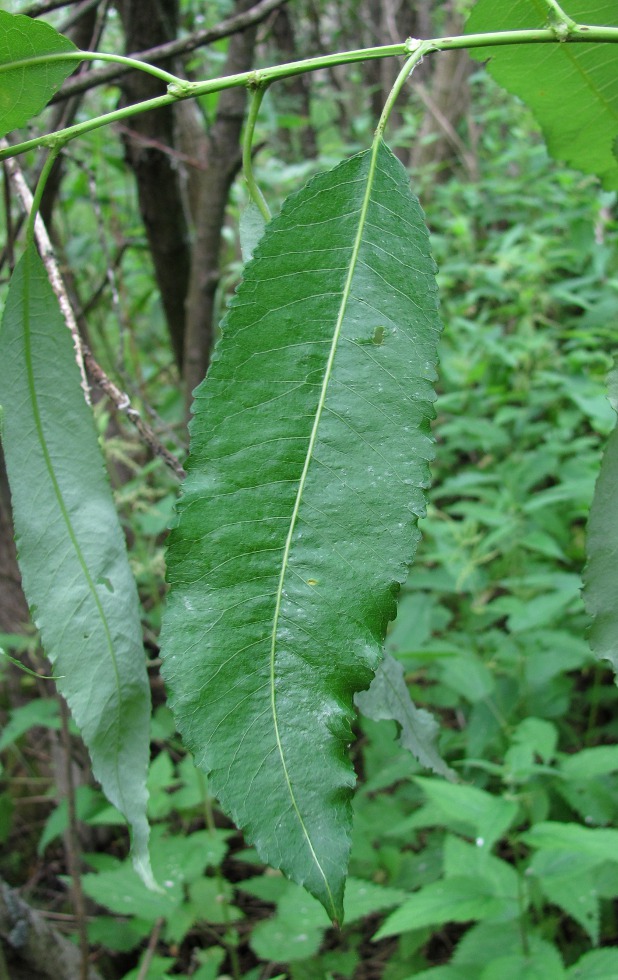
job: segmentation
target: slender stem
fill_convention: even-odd
[[[266,89],[265,85],[259,85],[254,88],[244,132],[242,158],[244,175],[251,198],[256,205],[267,222],[271,219],[271,213],[263,194],[256,181],[253,169],[252,154],[252,146],[254,133],[259,111]]]
[[[16,160],[9,160],[6,165],[12,185],[15,189],[24,209],[27,214],[35,214],[34,227],[36,242],[52,288],[57,298],[66,324],[72,336],[76,359],[79,367],[86,402],[90,405],[90,393],[85,370],[81,339],[71,304],[67,294],[46,228],[40,215],[36,215],[34,198],[27,184],[22,171]],[[0,143],[0,149],[7,147],[6,140],[2,139]]]
[[[26,240],[29,245],[34,241],[35,233],[35,222],[48,178],[55,163],[56,159],[60,152],[63,144],[59,143],[51,149],[46,159],[37,184],[28,216],[26,228]]]
[[[178,100],[200,96],[236,87],[267,84],[280,79],[329,67],[394,56],[410,55],[411,51],[416,52],[421,42],[425,54],[440,51],[534,43],[545,44],[565,40],[569,43],[618,43],[618,27],[576,25],[565,39],[557,37],[555,28],[464,35],[441,38],[420,42],[412,40],[404,43],[356,50],[287,63],[269,68],[240,73],[195,83],[175,78],[169,85],[167,94],[99,116],[56,132],[22,142],[0,151],[0,161],[41,146],[54,147],[58,142],[62,144],[106,125],[117,122],[138,114],[172,104]],[[54,59],[59,60],[59,55],[39,59],[41,63]],[[120,56],[105,56],[106,60],[119,60]],[[91,60],[102,56],[91,52]],[[145,68],[143,63],[135,62],[135,67]],[[34,60],[22,64],[32,65]]]
[[[173,84],[181,86],[186,84],[185,80],[149,63],[128,57],[109,53],[76,50],[53,54],[34,56],[30,58],[0,64],[0,77],[3,73],[29,69],[35,66],[66,62],[99,61],[116,63],[131,68],[145,72],[158,78],[167,84]]]
[[[147,980],[150,968],[162,928],[165,920],[162,918],[158,918],[153,927],[145,954],[140,966],[136,980]]]
[[[142,417],[131,401],[127,393],[119,389],[103,370],[92,354],[82,342],[74,312],[63,282],[47,231],[40,216],[36,215],[46,176],[53,162],[51,153],[38,183],[36,199],[30,192],[18,163],[13,160],[6,163],[6,169],[25,210],[30,216],[39,251],[47,272],[50,283],[55,293],[66,324],[72,335],[77,360],[80,370],[85,399],[90,404],[90,390],[86,374],[85,365],[91,378],[110,399],[119,411],[123,412],[137,430],[144,443],[182,480],[186,474],[179,461],[161,442],[153,429]],[[0,140],[0,148],[6,144]]]
[[[417,42],[417,47],[406,61],[398,75],[388,96],[380,117],[375,133],[375,140],[378,141],[383,137],[384,130],[393,107],[405,83],[416,66],[422,59],[427,50],[426,44],[431,44],[431,42]]]

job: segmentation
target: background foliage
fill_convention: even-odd
[[[302,890],[265,868],[213,804],[208,785],[179,742],[157,675],[164,537],[176,492],[175,482],[161,464],[151,462],[124,419],[103,399],[94,407],[142,600],[153,701],[149,784],[153,870],[165,894],[147,892],[128,862],[122,819],[94,786],[79,746],[59,737],[66,724],[47,681],[15,673],[4,661],[0,834],[4,845],[3,876],[60,928],[74,933],[87,914],[88,937],[99,974],[111,978],[218,977],[385,980],[535,977],[609,979],[618,975],[616,842],[616,689],[605,667],[592,659],[585,637],[588,622],[579,594],[585,525],[603,444],[615,421],[605,393],[617,307],[615,195],[600,190],[596,181],[551,162],[529,114],[494,86],[482,70],[468,67],[470,104],[454,108],[451,139],[440,150],[444,127],[431,127],[414,97],[403,107],[391,142],[413,170],[414,185],[426,209],[438,266],[444,324],[436,425],[438,452],[421,546],[387,642],[418,705],[431,710],[441,721],[440,750],[462,780],[454,784],[420,770],[394,723],[359,719],[351,752],[360,780],[343,931],[328,929],[322,908]],[[174,352],[172,316],[153,277],[152,229],[142,223],[146,193],[128,172],[118,134],[94,133],[70,149],[51,215],[88,338],[101,362],[153,416],[161,438],[178,451],[184,440],[185,388],[191,377]],[[358,83],[369,81],[379,103],[383,79],[367,78],[362,67],[318,77],[311,92],[269,93],[260,122],[258,178],[273,206],[308,176],[367,144],[375,119]],[[234,183],[221,236],[219,283],[210,300],[221,311],[241,271],[237,224],[246,191]],[[293,28],[317,31],[321,46],[349,44],[349,11],[344,3],[299,5]],[[43,673],[34,638],[19,628],[23,620],[4,604],[2,646]],[[67,885],[67,855],[81,851],[84,911]],[[221,71],[230,41],[200,53],[199,75]],[[258,37],[257,57],[271,62],[275,28],[270,22]],[[221,120],[220,96],[203,102],[210,135]],[[111,16],[101,48],[121,44],[121,22]],[[188,2],[178,12],[184,29],[191,29],[200,13]],[[459,12],[438,4],[432,34]],[[116,88],[92,94],[100,110],[115,104]],[[421,80],[426,99],[439,98],[439,77]],[[82,848],[71,839],[69,812],[75,802]],[[16,220],[17,208],[4,212],[9,234]]]

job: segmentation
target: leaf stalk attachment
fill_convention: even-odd
[[[31,208],[28,217],[26,228],[26,239],[28,246],[34,242],[35,234],[35,222],[47,182],[57,158],[64,146],[64,142],[56,141],[49,151],[42,170],[33,196]]]
[[[388,96],[375,131],[374,144],[383,138],[383,134],[389,117],[395,103],[406,81],[417,65],[422,61],[425,54],[435,49],[433,41],[419,41],[415,39],[408,39],[406,46],[407,50],[412,52],[401,69]]]
[[[268,85],[258,80],[248,87],[253,91],[243,138],[242,161],[244,175],[251,198],[267,223],[271,218],[271,212],[264,196],[256,181],[253,169],[252,146],[256,123],[263,98]]]
[[[564,41],[577,32],[580,27],[562,8],[558,0],[545,0],[550,12],[550,25],[559,40]]]

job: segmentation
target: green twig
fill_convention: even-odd
[[[35,235],[35,222],[48,178],[55,163],[56,159],[65,143],[58,142],[50,151],[46,159],[37,184],[28,216],[26,228],[26,240],[28,244],[33,243]]]
[[[15,156],[43,145],[52,148],[109,124],[118,122],[138,114],[172,104],[178,100],[205,95],[240,86],[268,85],[277,80],[330,67],[394,56],[410,55],[410,44],[415,42],[404,43],[363,49],[312,58],[254,71],[244,72],[202,82],[189,82],[176,78],[169,84],[167,94],[90,119],[59,131],[22,142],[0,151],[0,161]],[[422,41],[424,53],[442,51],[536,43],[542,44],[555,43],[563,39],[557,37],[556,29],[546,29],[497,32],[455,36]],[[566,40],[570,43],[598,42],[618,43],[618,27],[575,25],[569,32]],[[80,52],[91,60],[98,58],[118,61],[120,57]],[[69,56],[50,55],[36,59],[36,63],[43,63]],[[135,66],[146,70],[143,63],[135,62]],[[30,66],[34,60],[22,63]]]
[[[6,653],[4,649],[0,647],[0,656],[4,657],[22,671],[38,679],[52,680],[56,681],[64,678],[53,675],[43,675],[29,668],[19,660]]]
[[[393,107],[405,83],[414,69],[422,60],[424,54],[431,50],[431,42],[426,42],[410,39],[407,44],[410,55],[398,75],[388,96],[375,131],[375,141],[379,141],[383,136],[384,130]]]
[[[244,132],[242,156],[243,172],[251,198],[260,211],[266,222],[270,221],[271,217],[270,210],[262,192],[257,184],[253,170],[252,153],[253,138],[260,107],[267,87],[258,83],[254,88]]]
[[[129,57],[108,53],[77,50],[59,53],[33,56],[33,57],[16,61],[10,61],[0,64],[0,76],[5,72],[30,69],[35,66],[66,62],[99,61],[116,63],[126,67],[145,72],[160,79],[168,85],[173,84],[180,86],[187,84],[183,79],[149,63]]]

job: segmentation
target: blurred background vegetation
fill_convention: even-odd
[[[88,940],[92,978],[151,980],[168,977],[316,980],[517,980],[614,980],[618,975],[618,877],[616,687],[588,650],[580,586],[586,521],[603,444],[616,419],[604,393],[618,310],[616,201],[596,181],[551,162],[530,115],[462,53],[448,53],[422,64],[389,126],[388,141],[406,165],[426,213],[439,270],[444,326],[436,424],[437,453],[422,544],[386,645],[402,664],[414,701],[439,718],[441,751],[463,781],[454,785],[423,772],[399,741],[395,723],[360,720],[352,750],[359,777],[346,926],[336,933],[312,898],[265,867],[220,812],[176,735],[158,672],[158,633],[164,596],[164,544],[179,481],[143,444],[127,417],[95,386],[95,412],[143,603],[143,627],[153,693],[151,803],[154,873],[169,886],[163,897],[146,893],[129,867],[123,822],[94,785],[87,759],[52,688],[19,586],[5,475],[0,461],[0,645],[40,676],[31,676],[0,660],[0,844],[0,978],[84,977],[78,960],[56,960],[50,942]],[[85,340],[102,366],[170,450],[183,460],[190,392],[206,370],[220,315],[242,272],[238,222],[248,196],[239,172],[245,95],[231,90],[91,133],[64,153],[42,205]],[[83,48],[139,53],[179,39],[179,54],[161,63],[190,78],[205,78],[338,50],[460,32],[469,3],[446,0],[260,0],[126,0],[29,5],[13,0],[7,11],[41,13]],[[264,98],[255,143],[255,173],[273,211],[312,174],[365,147],[399,65],[389,60],[325,70],[275,85]],[[68,81],[41,123],[50,129],[159,93],[157,79],[129,74],[110,82],[89,66]],[[4,180],[0,298],[19,247],[22,212]],[[32,913],[44,936],[42,952],[20,942],[19,927]],[[195,41],[238,17],[249,26],[209,43]],[[32,186],[41,161],[35,155],[21,161]]]

